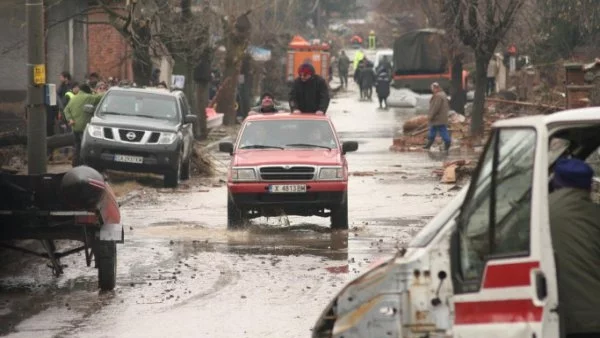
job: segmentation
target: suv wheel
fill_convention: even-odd
[[[188,160],[184,161],[182,165],[180,178],[183,180],[187,180],[190,179],[192,170],[191,166],[192,162],[191,156],[193,155],[191,154],[190,154],[187,159]]]
[[[331,217],[331,228],[337,230],[348,230],[348,203],[347,199],[340,205],[332,209],[330,219]]]
[[[164,183],[165,187],[170,188],[175,188],[177,187],[179,183],[179,179],[181,175],[182,161],[182,156],[180,155],[178,159],[178,161],[176,169],[172,169],[164,175]]]
[[[242,215],[242,210],[235,205],[230,194],[228,194],[227,205],[227,226],[228,230],[232,230],[241,228],[244,224],[244,219]]]

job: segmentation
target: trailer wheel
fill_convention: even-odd
[[[98,282],[99,288],[103,291],[109,291],[114,289],[116,285],[116,277],[117,257],[116,242],[102,242],[97,245],[98,252],[94,254],[96,258],[96,263],[98,270]]]

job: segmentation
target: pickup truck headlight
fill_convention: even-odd
[[[167,133],[163,132],[163,134],[162,132],[158,141],[159,144],[170,144],[174,142],[176,138],[177,134],[168,132]]]
[[[88,124],[87,130],[90,135],[91,136],[95,138],[103,138],[103,127],[91,125]]]
[[[250,168],[233,168],[232,171],[232,180],[235,181],[256,181],[256,173],[254,169]]]
[[[321,168],[319,172],[319,180],[342,180],[344,176],[344,172],[342,167],[332,167],[328,168]]]

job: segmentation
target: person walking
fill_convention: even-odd
[[[380,67],[377,75],[376,84],[376,90],[379,102],[379,107],[384,109],[383,105],[385,104],[385,109],[388,109],[387,99],[390,93],[390,85],[391,79],[390,75],[385,67]]]
[[[451,145],[451,140],[447,126],[448,122],[449,104],[448,99],[446,94],[438,83],[434,82],[431,86],[431,90],[433,94],[430,101],[430,105],[428,115],[429,131],[427,144],[422,148],[429,150],[435,140],[436,135],[439,133],[444,142],[445,146],[444,150],[448,151]]]
[[[92,90],[88,84],[80,85],[80,92],[71,98],[64,111],[65,117],[74,134],[74,152],[72,160],[72,166],[75,167],[80,165],[81,147],[81,143],[84,131],[92,116],[86,113],[84,109],[86,104],[91,104],[95,106],[100,102],[106,90],[105,86],[97,86],[97,94],[92,94]]]
[[[294,80],[289,96],[289,103],[291,111],[295,113],[307,113],[326,114],[330,100],[328,84],[322,77],[316,74],[313,66],[309,63],[303,63],[298,69],[299,76]]]
[[[348,72],[350,64],[350,60],[346,54],[345,51],[341,50],[338,62],[338,72],[340,79],[341,84],[343,88],[347,89],[348,81]]]
[[[495,93],[496,85],[496,77],[498,73],[498,65],[496,60],[495,57],[492,57],[489,62],[487,70],[487,84],[486,93],[488,97],[494,93]]]
[[[376,80],[376,76],[373,67],[372,63],[371,63],[365,58],[364,66],[361,71],[360,79],[361,83],[361,87],[364,92],[364,98],[369,99],[367,100],[372,100],[372,90]]]

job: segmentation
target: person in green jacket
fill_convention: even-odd
[[[564,321],[567,338],[572,337],[600,337],[600,298],[598,294],[600,286],[600,206],[592,202],[590,193],[594,174],[592,168],[586,162],[576,159],[561,159],[556,162],[554,169],[554,174],[551,185],[554,190],[549,196],[549,216],[553,248],[555,253],[558,287],[560,316]]]
[[[91,88],[86,84],[80,86],[80,92],[71,98],[64,110],[65,117],[74,134],[74,146],[75,150],[73,155],[72,162],[73,167],[80,165],[80,161],[81,141],[86,127],[92,117],[91,115],[84,112],[84,106],[87,104],[91,104],[95,106],[99,103],[105,92],[103,88],[99,90],[97,88],[97,94],[92,94]]]

